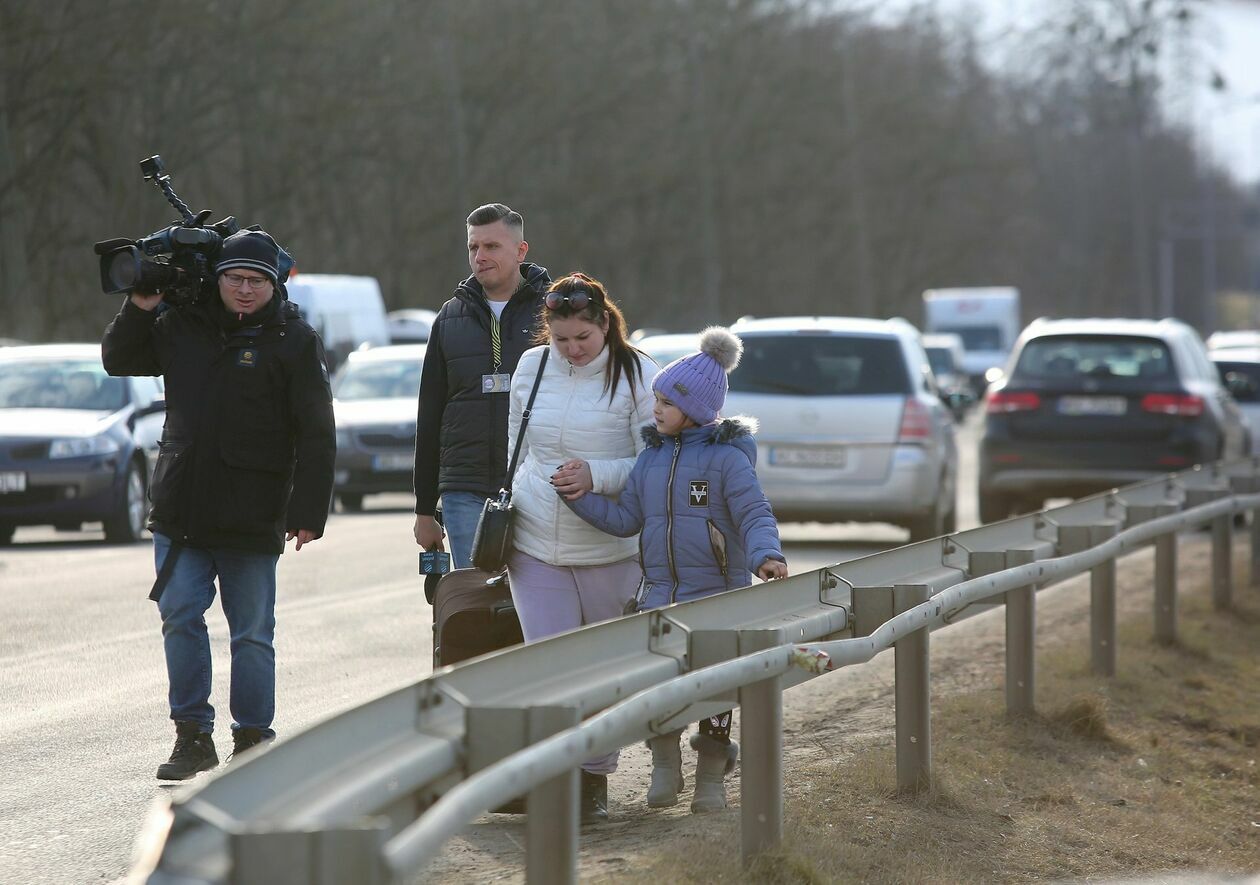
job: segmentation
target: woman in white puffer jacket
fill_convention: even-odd
[[[545,352],[547,358],[513,478],[514,548],[508,560],[509,581],[526,642],[621,615],[626,602],[633,597],[642,577],[637,537],[619,538],[600,532],[572,512],[557,494],[591,491],[613,495],[620,492],[644,444],[639,429],[652,422],[652,381],[657,368],[652,359],[627,343],[625,319],[600,282],[576,272],[552,284],[546,296],[541,336],[547,343],[524,352],[512,379],[508,428],[509,447],[514,446],[524,410]],[[606,775],[616,769],[617,753],[583,764],[582,817],[587,822],[606,819]]]

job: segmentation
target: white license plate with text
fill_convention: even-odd
[[[1061,414],[1070,415],[1092,415],[1113,416],[1126,414],[1127,408],[1127,400],[1123,397],[1064,396],[1059,399],[1058,410]]]
[[[411,470],[414,465],[414,456],[410,453],[377,454],[373,459],[373,470],[378,471],[392,471]]]
[[[0,494],[25,492],[27,485],[27,477],[24,472],[16,471],[5,471],[0,473]]]
[[[837,468],[845,466],[847,454],[843,448],[833,447],[803,447],[775,446],[770,449],[768,459],[770,464],[775,466],[794,467]]]

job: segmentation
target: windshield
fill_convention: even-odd
[[[1048,336],[1027,341],[1013,373],[1017,379],[1063,380],[1122,378],[1165,381],[1175,378],[1171,355],[1162,341],[1151,337],[1087,336]]]
[[[33,360],[0,362],[0,408],[44,408],[113,411],[123,408],[127,401],[124,379],[108,376],[99,361]]]
[[[964,350],[969,351],[999,351],[1003,349],[1001,329],[997,326],[970,326],[966,327],[953,327],[934,329],[935,332],[956,334],[962,339]]]
[[[420,385],[422,362],[418,360],[377,360],[373,361],[352,361],[343,366],[333,384],[333,396],[342,401],[388,398],[417,398]]]
[[[948,348],[940,347],[927,347],[925,350],[933,373],[938,376],[957,372],[957,367],[954,360],[952,351]]]
[[[890,337],[828,335],[802,335],[775,336],[749,335],[743,338],[744,352],[740,364],[730,376],[730,391],[814,396],[904,394],[911,390],[899,341]]]

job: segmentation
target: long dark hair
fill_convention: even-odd
[[[604,371],[604,389],[611,401],[623,373],[631,384],[644,385],[643,369],[638,357],[647,355],[628,342],[627,328],[624,316],[603,285],[598,281],[580,272],[575,272],[554,282],[548,290],[548,295],[558,295],[563,299],[554,307],[544,305],[544,321],[535,337],[535,344],[549,344],[551,340],[550,323],[552,317],[568,318],[577,317],[599,326],[607,319],[606,346],[610,351],[608,363]],[[589,301],[580,308],[574,308],[569,298],[580,292],[585,292]]]

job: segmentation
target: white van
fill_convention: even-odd
[[[950,333],[960,336],[964,350],[963,367],[970,377],[977,392],[982,392],[988,382],[993,380],[993,371],[1004,365],[1021,330],[1019,290],[1012,287],[930,289],[923,293],[925,322],[924,331],[932,334]]]
[[[349,353],[363,347],[383,346],[391,343],[386,311],[378,282],[374,277],[308,273],[293,275],[286,283],[289,298],[299,309],[300,315],[321,335],[331,369],[335,369]]]

